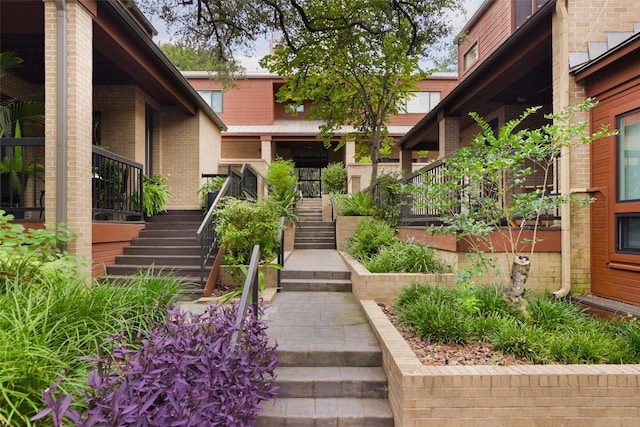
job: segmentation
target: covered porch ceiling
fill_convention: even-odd
[[[181,75],[163,55],[158,55],[159,50],[153,42],[135,22],[133,17],[127,16],[128,12],[124,11],[118,2],[98,1],[96,7],[93,22],[93,85],[134,85],[138,86],[163,106],[177,106],[189,114],[194,114],[201,105],[193,94],[188,93],[187,83],[180,81]],[[0,5],[0,51],[13,51],[25,61],[15,73],[20,79],[37,86],[44,86],[44,5],[42,0],[1,0]]]
[[[469,112],[477,112],[481,117],[485,117],[493,111],[505,105],[517,105],[523,108],[540,105],[551,105],[553,100],[552,87],[552,57],[551,12],[541,9],[488,58],[482,63],[410,131],[396,144],[403,149],[439,151],[439,120],[445,117],[458,117],[460,121],[460,130],[464,129],[476,122],[469,116]]]

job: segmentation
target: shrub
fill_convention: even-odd
[[[528,316],[516,310],[509,305],[500,289],[489,286],[460,286],[450,289],[424,284],[413,284],[399,292],[394,309],[400,320],[422,338],[442,342],[462,343],[468,340],[481,340],[502,352],[529,359],[534,363],[640,363],[640,325],[638,321],[592,318],[567,301],[544,297],[528,297]]]
[[[253,246],[257,244],[260,245],[261,257],[263,261],[270,261],[276,256],[279,245],[278,235],[280,228],[278,209],[271,201],[254,201],[229,198],[223,200],[221,206],[216,212],[215,230],[219,237],[220,243],[226,247],[225,262],[229,264],[248,264]]]
[[[387,173],[377,176],[376,183],[375,214],[377,218],[381,219],[388,223],[391,227],[396,228],[399,226],[401,207],[404,202],[405,190],[399,182],[400,173]]]
[[[371,216],[375,214],[375,208],[373,196],[369,192],[362,190],[348,195],[336,198],[336,201],[339,215],[350,216]]]
[[[168,321],[156,324],[147,340],[143,340],[139,349],[133,351],[125,346],[118,346],[97,361],[96,369],[88,374],[89,389],[81,402],[87,409],[78,410],[68,409],[69,397],[53,396],[55,386],[45,391],[44,396],[47,406],[37,417],[52,415],[55,427],[63,425],[63,418],[67,417],[78,426],[87,424],[92,420],[101,424],[122,426],[145,425],[157,426],[184,425],[188,426],[217,425],[249,426],[254,424],[260,410],[259,402],[276,397],[277,388],[273,386],[276,363],[275,346],[268,346],[265,322],[252,316],[245,319],[244,332],[234,356],[227,357],[237,311],[237,306],[211,306],[206,314],[200,315],[189,315],[174,309],[167,314]]]
[[[80,390],[85,384],[85,377],[88,363],[79,357],[92,357],[110,345],[105,339],[121,331],[126,338],[133,340],[154,321],[163,321],[165,309],[175,300],[179,286],[173,279],[164,277],[152,277],[142,274],[125,285],[106,283],[89,286],[75,276],[71,276],[25,281],[19,278],[4,283],[6,292],[0,295],[0,424],[24,425],[42,404],[42,390],[53,382],[60,373],[64,372],[65,377],[60,387],[67,391]]]
[[[321,170],[321,179],[323,192],[327,194],[340,194],[344,193],[347,182],[348,176],[347,172],[342,163],[332,163]]]
[[[385,273],[389,272],[410,273],[442,273],[449,270],[448,266],[438,259],[433,249],[418,243],[409,242],[405,242],[397,240],[389,246],[383,246],[371,259],[363,261],[365,266],[371,273]]]
[[[265,176],[265,180],[270,195],[275,194],[282,193],[283,190],[287,191],[295,188],[297,184],[297,177],[295,171],[295,165],[292,160],[285,160],[281,158],[278,158],[269,164]]]
[[[355,258],[361,261],[368,260],[378,253],[383,247],[388,246],[397,241],[394,230],[382,221],[373,219],[364,219],[357,227],[353,235],[348,238],[345,247],[345,251]]]

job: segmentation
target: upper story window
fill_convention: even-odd
[[[219,113],[223,113],[223,99],[221,90],[198,90],[198,92],[207,103],[213,110],[214,112]]]
[[[514,28],[519,28],[536,10],[544,5],[549,0],[514,0],[514,8],[513,12],[514,16]]]
[[[640,200],[640,108],[617,118],[617,128],[619,131],[617,138],[617,185],[618,201]]]
[[[405,105],[404,112],[408,114],[425,114],[431,110],[437,105],[440,100],[440,92],[412,92],[412,96],[407,100]]]
[[[473,44],[473,45],[464,55],[463,61],[464,66],[464,70],[468,70],[470,68],[477,62],[478,58],[478,46],[477,42]]]

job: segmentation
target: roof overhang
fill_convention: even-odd
[[[556,1],[550,0],[536,12],[466,78],[455,88],[405,135],[395,144],[401,148],[415,150],[420,149],[439,150],[439,121],[444,117],[460,117],[462,127],[470,124],[472,119],[467,116],[468,112],[475,111],[482,115],[486,114],[501,105],[521,103],[525,106],[538,105],[546,101],[551,93],[551,20]]]

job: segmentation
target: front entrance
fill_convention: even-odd
[[[292,151],[291,157],[296,167],[296,171],[298,179],[299,187],[303,197],[308,198],[320,198],[322,193],[321,178],[321,169],[328,165],[328,149],[322,149],[310,150],[306,150]]]

